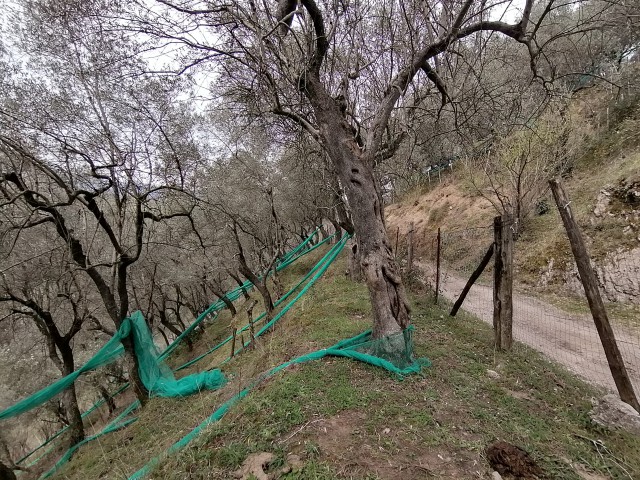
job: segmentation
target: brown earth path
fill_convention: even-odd
[[[591,383],[612,390],[616,388],[609,369],[605,354],[592,318],[588,315],[578,315],[569,313],[536,298],[514,292],[513,299],[513,333],[516,340],[536,349]],[[636,391],[640,394],[640,359],[639,334],[614,324],[615,335]],[[489,324],[493,324],[492,286],[475,284],[468,293],[462,308]],[[468,280],[456,275],[453,271],[444,269],[441,274],[440,294],[452,302],[456,300]],[[432,278],[435,276],[434,267],[426,263],[418,263],[419,268]]]

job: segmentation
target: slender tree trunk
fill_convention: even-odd
[[[174,310],[175,314],[176,320],[178,324],[182,330],[183,331],[187,329],[187,327],[181,316],[180,312],[181,304],[177,303],[175,311]]]
[[[176,325],[172,324],[166,314],[166,306],[164,302],[162,306],[159,310],[160,323],[172,333],[173,333],[176,338],[182,334],[184,330],[179,329]],[[190,339],[186,339],[189,351],[193,351],[193,345]],[[163,331],[162,334],[168,346],[169,344],[166,334]]]
[[[144,385],[140,376],[138,359],[135,353],[133,338],[131,335],[121,340],[125,351],[125,362],[128,374],[129,374],[129,381],[137,398],[143,407],[149,399],[149,392]]]
[[[335,231],[335,236],[333,240],[333,243],[337,243],[341,241],[342,235],[342,229],[339,223],[336,219],[330,219]]]
[[[279,273],[274,269],[276,268],[272,269],[273,275],[272,273],[272,278],[274,285],[274,292],[276,300],[276,301],[280,299],[284,294],[284,287],[280,278]]]
[[[253,283],[255,287],[262,296],[264,305],[267,315],[267,322],[271,317],[274,308],[272,298],[270,293],[266,285],[267,274],[260,278],[252,272],[246,263],[243,256],[240,256],[240,264],[239,269],[243,276]]]
[[[263,303],[266,311],[267,323],[272,317],[274,308],[272,298],[270,293],[264,281],[259,280],[256,276],[252,274],[254,278],[252,280],[248,276],[247,278],[254,283],[255,287],[259,292],[263,299]]]
[[[237,313],[235,306],[231,300],[221,291],[216,289],[216,290],[212,289],[213,293],[223,302],[230,312],[233,318],[234,317],[235,317]]]
[[[157,329],[163,338],[164,341],[167,347],[170,345],[170,342],[166,333],[162,328],[158,327]]]
[[[180,314],[180,303],[177,303],[175,311],[176,320],[180,326],[179,335],[183,333],[187,328],[187,327],[182,318]],[[193,351],[193,343],[189,334],[183,339],[187,342],[188,351]]]
[[[246,260],[241,242],[234,224],[234,229],[233,231],[238,250],[238,267],[241,274],[252,283],[262,296],[266,313],[266,320],[267,322],[272,318],[272,314],[274,307],[271,295],[266,285],[266,281],[268,277],[269,269],[260,277],[253,273]]]
[[[109,417],[111,417],[114,413],[116,409],[116,405],[115,401],[104,386],[103,385],[99,385],[98,387],[100,394],[104,400],[107,405],[109,412]]]
[[[358,240],[362,269],[369,291],[373,309],[373,337],[378,338],[400,332],[410,324],[410,310],[398,268],[394,258],[386,233],[383,204],[373,170],[374,164],[373,153],[362,152],[354,140],[353,132],[348,124],[344,121],[340,110],[334,99],[329,96],[320,83],[319,79],[313,76],[306,81],[306,92],[314,109],[320,129],[320,135],[330,158],[335,166],[353,215],[352,221]]]
[[[85,438],[85,434],[83,422],[79,408],[77,398],[75,383],[62,393],[62,400],[69,426],[69,440],[70,446],[76,445]],[[66,376],[72,373],[75,369],[73,355],[71,348],[68,343],[65,345],[57,345],[62,358],[63,366],[63,375]]]
[[[328,235],[326,227],[322,222],[322,218],[320,221],[319,230],[321,237],[320,239],[322,240],[326,239]]]
[[[132,328],[130,335],[122,340],[122,344],[125,352],[124,356],[127,369],[129,376],[129,381],[138,400],[143,408],[149,398],[149,392],[142,381],[140,374],[139,360],[135,352],[135,346]],[[122,325],[123,320],[127,317],[128,313],[129,300],[127,286],[127,282],[128,278],[127,273],[128,263],[120,263],[118,266],[118,279],[117,283],[118,305],[116,306],[115,299],[111,293],[113,300],[113,307],[108,310],[111,317],[118,328]]]
[[[90,275],[100,294],[109,316],[119,330],[128,312],[128,301],[126,265],[120,264],[118,267],[118,282],[117,289],[119,302],[117,303],[113,292],[99,274],[92,270],[87,269],[87,273]],[[149,397],[149,393],[141,380],[139,372],[139,363],[135,353],[133,337],[131,334],[122,340],[124,351],[125,362],[129,375],[129,380],[138,399],[143,407]]]
[[[244,286],[244,283],[239,276],[229,269],[227,269],[227,273],[233,278],[241,289],[243,295],[245,299],[245,300],[249,300],[250,296]]]

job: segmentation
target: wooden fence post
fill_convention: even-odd
[[[550,180],[549,184],[569,239],[581,281],[583,285],[593,319],[603,346],[609,366],[621,399],[640,412],[640,406],[620,352],[599,291],[596,277],[590,263],[590,259],[582,235],[573,215],[568,198],[559,180]]]
[[[455,316],[457,312],[462,305],[470,289],[480,276],[488,264],[493,254],[494,250],[494,244],[492,243],[480,263],[467,282],[465,286],[454,304],[449,316]]]
[[[493,320],[495,344],[496,348],[509,351],[512,346],[512,324],[513,312],[512,293],[513,271],[513,248],[512,217],[508,215],[494,217],[494,247],[495,255],[493,300],[494,306]]]
[[[414,232],[414,222],[411,222],[409,229],[407,243],[408,241],[407,250],[407,272],[410,273],[413,269],[413,256],[414,252],[413,248]]]
[[[441,248],[441,227],[438,228],[437,237],[436,262],[436,275],[435,298],[435,304],[438,304],[438,299],[440,286],[440,282]]]

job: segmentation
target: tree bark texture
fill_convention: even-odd
[[[362,270],[360,262],[360,256],[357,241],[358,240],[354,237],[349,240],[347,244],[348,252],[348,274],[350,279],[355,282],[362,282]]]
[[[350,127],[344,120],[338,105],[328,94],[316,76],[310,75],[305,84],[306,92],[314,110],[323,142],[329,157],[335,166],[353,215],[352,221],[357,236],[362,269],[369,291],[373,309],[373,339],[401,332],[410,322],[410,310],[402,282],[398,266],[393,256],[386,232],[383,204],[373,170],[374,163],[373,152],[363,152],[356,143]]]
[[[74,446],[85,438],[85,434],[83,422],[78,404],[75,384],[73,384],[62,393],[62,400],[69,425],[69,445]],[[75,369],[73,355],[71,348],[68,343],[66,346],[58,346],[61,356],[63,364],[63,368],[62,375],[66,376],[74,372]]]
[[[413,269],[414,245],[413,246],[414,240],[414,222],[410,222],[410,227],[407,238],[407,273],[411,273]]]
[[[129,381],[137,398],[143,407],[146,404],[149,398],[149,392],[144,385],[140,376],[139,365],[138,359],[134,350],[134,343],[131,335],[121,340],[125,351],[124,357],[127,371],[129,375]]]
[[[236,273],[229,269],[226,269],[227,273],[230,275],[233,280],[235,280],[239,287],[240,287],[245,300],[249,300],[250,296],[244,286],[244,283],[239,276],[235,274]]]

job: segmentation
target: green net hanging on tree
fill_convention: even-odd
[[[175,378],[170,368],[159,358],[160,354],[153,341],[151,333],[141,312],[137,311],[132,316],[125,319],[116,333],[90,360],[73,373],[62,378],[0,413],[0,420],[10,418],[21,414],[45,403],[59,394],[72,385],[80,375],[108,364],[114,361],[125,352],[121,342],[131,334],[134,340],[135,352],[138,359],[140,378],[152,397],[172,397],[189,395],[207,389],[217,389],[225,383],[225,378],[220,370],[205,371],[179,379]]]

